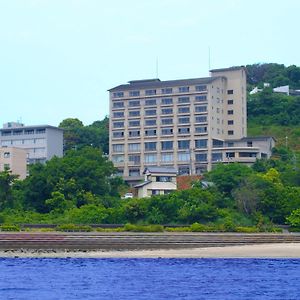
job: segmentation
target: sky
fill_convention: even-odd
[[[209,68],[219,68],[257,63],[276,63],[300,66],[299,14],[300,10],[300,0],[212,0],[34,0],[0,0],[0,126],[4,123],[12,121],[20,121],[26,125],[47,124],[57,126],[65,118],[78,118],[86,125],[104,118],[109,112],[109,98],[108,89],[132,80],[158,77],[162,80],[202,77],[207,77]]]

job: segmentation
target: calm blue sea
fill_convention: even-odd
[[[78,259],[74,258],[62,259],[44,259],[0,258],[0,299],[26,300],[73,299],[161,299],[269,299],[300,299],[300,260],[292,259]]]

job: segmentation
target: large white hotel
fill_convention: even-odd
[[[150,166],[157,166],[174,167],[181,174],[200,174],[210,169],[217,163],[221,162],[225,163],[236,162],[251,164],[258,158],[270,156],[274,141],[272,137],[265,137],[247,138],[247,110],[246,69],[242,67],[232,67],[230,68],[211,70],[210,77],[190,79],[163,81],[156,79],[129,81],[129,83],[120,85],[110,89],[110,158],[118,169],[120,174],[124,179],[133,183],[140,180],[145,167]]]

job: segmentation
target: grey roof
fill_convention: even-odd
[[[152,182],[150,181],[146,181],[144,182],[134,186],[136,188],[142,187]]]
[[[144,174],[145,174],[147,170],[148,171],[151,173],[155,173],[172,174],[177,174],[177,170],[175,168],[171,167],[164,167],[152,166],[148,166],[150,167],[146,167],[143,173]]]
[[[225,68],[213,69],[209,71],[212,72],[216,72],[231,71],[243,69],[246,69],[245,66],[232,66],[234,67]]]
[[[183,79],[175,80],[161,81],[159,78],[153,79],[137,80],[129,81],[128,84],[123,84],[110,89],[108,91],[134,90],[136,89],[157,88],[173,87],[173,86],[202,84],[206,84],[210,83],[219,78],[221,78],[218,76],[216,77],[207,77],[201,78]]]
[[[8,131],[13,130],[28,129],[45,128],[49,128],[63,131],[63,129],[61,128],[49,125],[32,125],[28,126],[12,127],[4,128],[0,128],[0,131]]]

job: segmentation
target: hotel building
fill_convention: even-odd
[[[150,166],[173,167],[181,174],[200,174],[211,169],[217,163],[241,162],[247,164],[252,164],[258,158],[270,156],[274,141],[271,137],[247,138],[247,108],[246,71],[244,67],[232,67],[230,68],[210,70],[210,77],[190,79],[163,81],[156,79],[129,81],[129,83],[117,86],[109,90],[110,94],[110,158],[118,169],[121,176],[126,180],[133,183],[139,181],[145,168]]]

